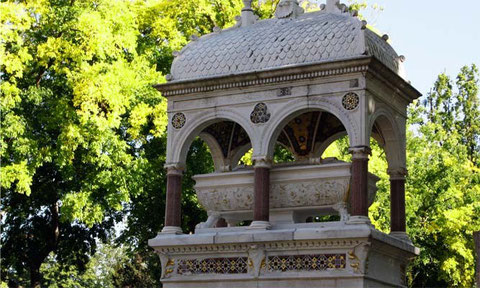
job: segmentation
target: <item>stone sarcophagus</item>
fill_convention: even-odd
[[[351,177],[351,163],[336,161],[326,164],[295,164],[274,166],[270,173],[270,222],[275,223],[303,223],[309,217],[338,214],[342,222],[348,220],[349,215],[347,207]],[[232,226],[241,221],[252,220],[252,214],[254,199],[254,170],[249,168],[241,168],[234,172],[205,174],[193,176],[196,183],[195,188],[199,202],[208,212],[210,219],[200,225],[201,228],[210,228],[219,218],[223,218]],[[373,174],[369,174],[368,183],[368,207],[374,201],[377,188],[375,183],[380,179]]]

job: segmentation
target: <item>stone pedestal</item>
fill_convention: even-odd
[[[155,249],[162,261],[162,283],[166,288],[181,287],[315,287],[406,287],[405,270],[409,260],[419,253],[418,249],[409,243],[375,230],[370,224],[351,224],[332,222],[330,223],[313,223],[273,225],[271,230],[253,230],[248,227],[213,228],[197,229],[194,235],[161,234],[149,241],[149,245]]]

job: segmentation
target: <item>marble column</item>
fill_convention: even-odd
[[[370,148],[366,146],[361,146],[359,147],[353,147],[348,150],[352,153],[351,183],[350,188],[351,216],[349,222],[354,223],[369,223],[368,212],[368,159],[371,152]]]
[[[182,190],[181,185],[182,180],[183,170],[180,166],[174,165],[166,165],[167,173],[167,186],[165,216],[165,224],[162,233],[167,233],[178,234],[182,233],[181,224],[181,194]]]
[[[405,204],[405,184],[407,171],[404,167],[399,169],[389,169],[388,173],[390,176],[390,189],[391,211],[391,235],[401,239],[409,240],[409,239],[406,233],[406,227]]]
[[[270,228],[269,219],[269,215],[270,183],[270,176],[271,162],[266,158],[258,158],[254,160],[254,208],[253,215],[254,213],[254,218],[250,226],[251,228],[268,229]]]

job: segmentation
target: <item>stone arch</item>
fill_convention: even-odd
[[[185,165],[187,154],[190,147],[195,137],[200,136],[208,145],[212,152],[212,157],[219,157],[218,152],[220,154],[218,145],[210,145],[210,142],[214,142],[214,139],[210,139],[201,133],[207,127],[215,123],[223,121],[230,121],[235,123],[243,128],[249,137],[253,147],[255,149],[253,139],[256,139],[254,132],[250,124],[246,122],[244,117],[234,111],[225,110],[221,111],[217,110],[202,114],[201,116],[195,115],[188,115],[190,119],[184,127],[169,138],[172,142],[168,147],[172,150],[167,153],[172,158],[167,160],[167,163],[171,163],[180,164],[180,166]],[[216,169],[218,165],[227,164],[222,162],[219,164],[215,164]]]
[[[214,163],[215,169],[215,171],[221,171],[225,169],[223,168],[229,164],[227,163],[226,163],[220,146],[214,137],[208,133],[200,132],[199,136],[206,144],[209,147],[212,158]]]
[[[332,143],[341,138],[345,136],[347,136],[347,132],[340,132],[331,136],[320,145],[316,147],[315,148],[314,153],[314,157],[317,158],[321,157],[323,153]]]
[[[312,111],[324,111],[329,113],[336,117],[342,124],[345,128],[349,137],[350,145],[351,146],[359,145],[360,138],[353,122],[349,115],[343,111],[336,105],[326,100],[320,99],[315,101],[303,102],[296,103],[294,102],[287,103],[282,109],[277,109],[279,115],[276,115],[265,129],[264,141],[261,146],[261,153],[266,156],[272,158],[276,142],[284,126],[290,121],[301,114]]]
[[[368,131],[368,139],[372,137],[382,146],[385,151],[389,169],[405,168],[405,157],[401,154],[404,149],[404,144],[405,140],[401,133],[394,116],[387,109],[379,108],[375,113],[370,116]],[[373,133],[375,129],[378,133]]]

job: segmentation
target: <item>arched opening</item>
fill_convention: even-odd
[[[373,225],[378,229],[382,231],[386,231],[389,229],[389,225],[385,226],[385,219],[383,219],[384,215],[388,215],[390,210],[390,200],[389,195],[390,187],[389,178],[387,172],[388,164],[384,147],[384,145],[378,137],[378,133],[375,137],[373,133],[370,142],[371,154],[369,158],[368,172],[380,178],[376,183],[377,190],[373,199],[369,199],[369,215]],[[352,155],[349,152],[348,136],[343,136],[330,144],[324,151],[321,158],[327,161],[330,159],[336,159],[347,162],[351,162]],[[335,217],[318,217],[315,221],[321,222],[326,221],[331,221],[335,219]]]
[[[321,157],[325,150],[334,142],[339,139],[344,142],[348,153],[349,141],[347,130],[341,120],[328,111],[310,109],[296,112],[286,118],[278,127],[275,135],[277,135],[275,147],[280,147],[288,152],[286,161],[275,157],[271,176],[271,201],[270,221],[281,223],[293,223],[343,221],[348,220],[348,197],[351,173],[350,172],[350,163],[344,159],[329,157]],[[288,173],[295,176],[290,179]],[[372,181],[376,180],[372,174]],[[284,201],[279,199],[288,199]]]
[[[326,143],[330,143],[342,136],[347,134],[346,129],[340,120],[331,113],[323,111],[309,111],[295,116],[282,127],[277,140],[276,147],[279,146],[287,150],[295,162],[320,162],[320,158],[321,154],[326,147]],[[284,161],[288,163],[293,161]]]
[[[399,132],[405,130],[405,127],[397,127],[405,124],[405,118],[403,122],[396,122],[397,118],[393,117],[387,110],[381,109],[371,117],[371,138],[375,139],[383,154],[378,153],[377,157],[373,154],[370,166],[381,179],[379,182],[379,192],[375,203],[370,210],[371,219],[378,229],[386,232],[390,229],[391,232],[405,238],[406,237],[405,210],[405,188],[406,166],[406,144],[405,137]],[[390,214],[390,219],[384,216]]]
[[[231,120],[223,119],[216,119],[199,125],[187,135],[182,147],[175,147],[181,154],[184,160],[181,165],[175,166],[174,171],[168,174],[166,227],[176,233],[181,224],[187,227],[187,232],[192,232],[198,225],[209,228],[214,227],[224,227],[228,225],[225,218],[218,214],[218,201],[226,201],[226,195],[214,195],[216,191],[215,186],[222,182],[223,174],[227,175],[232,174],[232,170],[243,154],[251,148],[250,136],[241,125]],[[187,215],[196,215],[195,219],[181,218],[180,210],[191,210]],[[183,168],[183,173],[178,170]]]

